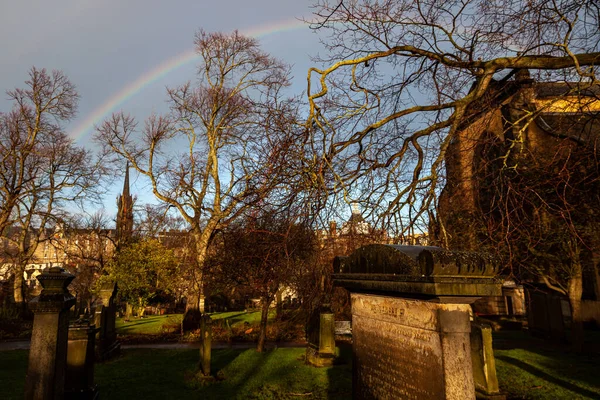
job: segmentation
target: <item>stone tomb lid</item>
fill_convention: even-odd
[[[374,244],[360,247],[348,257],[336,257],[334,264],[334,283],[353,291],[384,292],[397,292],[430,296],[501,296],[501,280],[497,278],[499,271],[498,264],[490,255],[472,252],[452,251],[432,246],[416,246]]]

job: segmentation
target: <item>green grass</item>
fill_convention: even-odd
[[[345,399],[351,397],[351,368],[348,364],[325,368],[313,368],[305,365],[301,359],[305,349],[297,348],[276,349],[262,354],[252,350],[213,350],[212,368],[215,373],[221,370],[220,376],[224,376],[225,380],[208,383],[198,380],[194,374],[199,352],[193,350],[165,350],[147,349],[125,350],[120,358],[96,366],[95,378],[100,390],[101,397],[107,399],[196,399],[200,398],[219,399],[282,399],[302,397],[314,399]],[[22,399],[25,377],[27,351],[0,351],[0,384],[3,399]]]
[[[132,317],[129,322],[125,322],[123,318],[116,318],[116,330],[119,335],[156,335],[168,333],[168,327],[173,328],[175,325],[180,324],[183,316],[182,314],[173,314],[171,315],[147,316],[143,318]],[[214,313],[210,314],[212,319],[216,321],[223,320],[228,320],[230,324],[231,328],[242,328],[246,322],[252,326],[256,326],[260,323],[261,311],[247,312],[243,311]],[[275,316],[275,310],[270,310],[269,317],[270,322]]]
[[[150,399],[195,399],[199,398],[222,399],[248,398],[265,399],[303,398],[320,399],[343,399],[351,397],[351,368],[349,363],[328,368],[314,368],[306,366],[300,359],[304,353],[303,348],[281,348],[262,354],[252,349],[236,349],[214,350],[212,364],[213,375],[220,371],[225,380],[207,384],[195,378],[194,374],[198,357],[198,350],[127,349],[120,358],[96,366],[96,382],[100,388],[102,398],[117,399],[139,398]],[[597,375],[600,368],[600,358],[597,353],[575,354],[538,339],[533,339],[520,332],[498,332],[498,347],[495,351],[497,371],[501,389],[511,399],[600,399],[600,380]],[[0,352],[0,399],[22,399],[28,351],[20,350]],[[343,347],[342,359],[349,360],[349,349]],[[234,314],[222,315],[221,318],[237,318]]]
[[[123,318],[117,318],[115,324],[118,335],[156,335],[166,333],[165,330],[168,326],[172,327],[181,323],[182,314],[174,314],[170,315],[153,315],[142,318],[132,317],[129,322],[125,322]]]
[[[209,314],[213,320],[220,320],[224,319],[228,320],[232,328],[236,327],[240,327],[247,323],[250,325],[258,325],[260,321],[261,317],[261,311],[253,311],[249,312],[245,311],[235,311],[231,312],[225,312],[215,313]],[[268,320],[271,321],[274,319],[276,311],[272,308],[269,312]]]
[[[600,369],[600,357],[596,354],[578,354],[566,353],[560,350],[538,349],[527,349],[518,348],[507,350],[495,350],[496,368],[501,390],[514,399],[600,399],[600,379],[597,374]]]

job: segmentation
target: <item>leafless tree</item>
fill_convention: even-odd
[[[160,234],[169,231],[184,231],[187,227],[181,216],[172,213],[170,207],[162,205],[156,205],[146,204],[134,210],[137,224],[134,235],[141,237],[152,238],[158,238]]]
[[[310,112],[307,125],[313,147],[324,155],[310,166],[313,171],[328,170],[335,176],[336,186],[326,188],[365,203],[376,219],[402,233],[420,225],[424,231],[433,225],[440,229],[441,245],[449,245],[444,222],[433,210],[439,204],[438,197],[447,177],[444,163],[452,144],[460,141],[466,123],[493,109],[500,87],[525,75],[537,81],[574,82],[573,90],[561,93],[564,98],[576,96],[598,84],[600,4],[591,0],[578,1],[462,0],[457,1],[385,0],[376,2],[365,0],[323,0],[316,3],[312,28],[331,33],[325,43],[330,51],[323,68],[310,68],[308,75],[308,93]],[[569,296],[576,320],[581,291],[580,253],[591,243],[577,212],[590,209],[578,201],[579,185],[593,185],[596,151],[594,145],[587,149],[593,155],[569,157],[582,150],[563,146],[552,161],[536,159],[524,143],[526,129],[543,111],[549,111],[563,100],[559,95],[541,109],[527,110],[509,129],[517,132],[492,159],[501,164],[494,169],[496,195],[487,197],[497,201],[483,211],[484,229],[490,234],[487,240],[503,246],[514,262],[518,252],[520,265],[535,258],[538,272],[551,288]],[[583,166],[574,162],[579,157],[589,161],[584,174],[578,172]],[[548,229],[537,229],[545,223]]]
[[[200,61],[195,84],[189,83],[168,90],[168,99],[171,109],[167,115],[149,117],[142,132],[136,133],[136,121],[124,114],[115,114],[98,128],[97,137],[110,151],[128,160],[138,172],[149,179],[156,199],[177,210],[188,225],[195,244],[196,264],[194,282],[195,290],[188,302],[188,310],[204,310],[202,287],[202,268],[210,242],[216,232],[224,228],[248,208],[264,199],[274,188],[285,184],[281,174],[288,149],[295,144],[289,129],[283,129],[295,120],[295,105],[282,97],[282,90],[289,85],[287,66],[260,50],[257,41],[235,32],[231,34],[209,33],[200,30],[194,38]]]
[[[52,137],[57,131],[61,131],[61,123],[69,120],[76,114],[78,95],[74,87],[62,72],[55,71],[50,74],[43,70],[32,68],[25,89],[17,89],[7,92],[9,99],[14,103],[13,108],[10,112],[0,114],[0,154],[1,158],[0,171],[0,194],[2,202],[0,208],[0,233],[14,222],[14,210],[20,200],[28,194],[28,183],[35,177],[36,167],[36,159],[40,154],[40,147],[42,143],[48,143],[52,141]]]
[[[330,33],[324,42],[330,53],[319,60],[326,64],[321,68],[311,68],[308,73],[308,95],[310,110],[307,126],[311,139],[312,150],[323,155],[307,161],[307,167],[321,177],[326,170],[335,177],[334,184],[326,178],[316,184],[354,200],[362,201],[367,209],[373,210],[374,218],[401,231],[413,230],[416,223],[427,229],[427,211],[433,208],[444,180],[443,162],[448,145],[455,138],[459,125],[474,112],[472,105],[481,102],[494,80],[509,79],[517,70],[530,69],[537,79],[576,79],[589,86],[597,82],[598,73],[594,66],[599,63],[600,15],[598,3],[594,1],[561,1],[461,0],[457,1],[385,0],[376,2],[365,0],[320,0],[315,5],[312,27],[322,33]]]
[[[109,228],[111,221],[102,210],[90,215],[76,215],[68,216],[64,221],[60,235],[51,236],[49,242],[54,249],[62,255],[61,260],[68,271],[77,277],[71,284],[71,289],[76,295],[80,311],[89,313],[95,297],[94,292],[95,284],[105,269],[106,265],[114,257],[116,246],[116,238],[113,230]]]
[[[7,92],[14,105],[9,113],[0,115],[0,197],[2,201],[0,207],[0,234],[10,226],[20,227],[19,236],[6,237],[18,251],[15,273],[14,298],[17,303],[23,303],[22,283],[25,265],[33,258],[39,241],[47,238],[46,229],[60,221],[66,204],[97,198],[104,169],[100,161],[91,155],[89,151],[76,146],[63,130],[62,124],[74,116],[78,98],[75,88],[59,70],[48,74],[44,69],[31,68],[30,79],[24,83],[26,88]]]

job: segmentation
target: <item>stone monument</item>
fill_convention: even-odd
[[[75,297],[70,294],[67,287],[75,277],[59,267],[50,267],[37,277],[42,287],[41,295],[31,300],[29,306],[34,314],[33,328],[29,356],[29,361],[26,379],[25,400],[41,400],[60,399],[64,398],[65,375],[67,358],[68,322],[68,311],[75,303]]]
[[[306,352],[306,362],[311,365],[320,367],[333,365],[336,347],[335,340],[335,326],[334,315],[326,305],[322,310],[315,310],[309,321],[307,328],[307,334],[308,342]]]
[[[99,328],[96,338],[96,360],[101,361],[108,360],[120,352],[120,344],[116,338],[116,330],[115,326],[116,320],[116,306],[115,302],[118,289],[117,283],[108,283],[102,285],[100,290],[99,303],[96,307],[94,319],[95,326]]]
[[[505,400],[506,396],[502,395],[499,389],[495,365],[492,342],[492,329],[488,324],[472,323],[470,339],[471,345],[471,357],[474,381],[477,398],[493,400]]]
[[[436,247],[388,245],[369,245],[358,249],[348,257],[337,257],[334,263],[334,283],[351,291],[353,343],[353,394],[355,399],[476,399],[471,360],[470,335],[470,304],[481,296],[501,296],[501,281],[496,278],[498,270],[490,257],[476,253],[452,252]]]
[[[95,337],[98,329],[86,319],[79,319],[70,325],[68,335],[67,368],[66,372],[65,395],[65,400],[92,400],[98,398],[98,390],[94,383]]]

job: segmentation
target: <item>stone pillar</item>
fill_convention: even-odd
[[[320,324],[319,347],[319,354],[324,355],[331,356],[335,356],[335,327],[334,314],[331,312],[325,312],[320,314]]]
[[[504,400],[506,397],[500,394],[496,372],[492,343],[492,330],[490,326],[486,324],[472,323],[470,336],[471,354],[474,381],[477,397],[487,399]]]
[[[120,344],[116,339],[116,306],[115,301],[118,290],[118,286],[114,283],[105,283],[100,290],[99,303],[96,308],[94,319],[95,324],[98,329],[96,337],[96,360],[103,361],[111,358],[120,352]]]
[[[319,367],[333,365],[335,354],[335,329],[334,314],[330,311],[328,306],[325,306],[323,311],[315,310],[311,318],[307,327],[307,338],[308,340],[306,352],[306,362],[311,365]]]
[[[201,333],[200,356],[200,361],[199,361],[201,373],[205,376],[210,376],[211,358],[212,327],[212,320],[208,314],[203,314],[201,321]]]
[[[43,288],[39,296],[31,300],[29,306],[34,314],[33,328],[30,348],[28,369],[26,379],[25,400],[46,400],[63,399],[64,395],[65,376],[67,356],[68,322],[68,309],[75,304],[75,297],[70,294],[67,287],[75,277],[59,267],[53,267],[46,270],[37,277]]]
[[[400,399],[404,398],[461,400],[476,399],[471,358],[470,333],[470,304],[481,296],[501,296],[501,281],[495,278],[497,268],[490,258],[481,254],[452,252],[435,247],[422,246],[368,245],[357,250],[349,257],[335,259],[333,280],[335,284],[350,290],[352,303],[353,359],[353,398],[358,399]]]
[[[70,400],[89,400],[96,399],[98,396],[97,388],[94,382],[95,336],[98,330],[86,320],[80,320],[69,326],[68,340],[67,365],[65,391],[65,399]]]

